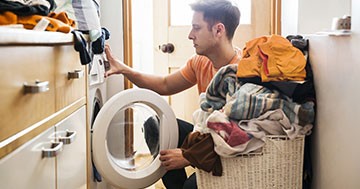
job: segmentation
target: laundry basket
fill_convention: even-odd
[[[221,158],[223,169],[223,174],[221,177],[212,175],[212,174],[196,168],[196,174],[197,184],[199,189],[250,189],[302,189],[303,160],[304,148],[304,136],[300,136],[292,140],[291,140],[285,136],[267,136],[266,139],[265,144],[262,148],[261,152],[239,156],[232,158]]]

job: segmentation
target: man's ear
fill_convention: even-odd
[[[214,29],[216,36],[220,36],[224,35],[226,31],[225,32],[225,28],[224,24],[220,23],[218,23],[214,25]]]

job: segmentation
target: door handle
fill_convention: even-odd
[[[24,93],[34,93],[32,94],[36,93],[45,92],[49,90],[49,82],[47,81],[42,81],[36,80],[35,82],[31,83],[29,83],[25,82],[24,85]]]
[[[76,131],[72,131],[67,130],[62,132],[65,132],[62,134],[66,136],[59,136],[59,141],[63,143],[64,145],[71,144],[75,139],[76,133],[77,135]]]
[[[162,52],[166,53],[170,53],[169,54],[173,52],[175,49],[173,44],[171,43],[166,43],[168,44],[164,44],[160,46],[159,44],[159,48]]]
[[[43,148],[42,151],[42,156],[43,158],[47,158],[56,157],[58,153],[62,150],[63,144],[62,142],[52,142],[50,148]]]
[[[84,75],[84,71],[80,69],[77,69],[72,72],[68,72],[68,77],[69,81],[71,79],[79,79],[83,77]]]

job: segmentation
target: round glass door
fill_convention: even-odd
[[[106,102],[100,111],[94,123],[93,130],[92,148],[93,152],[93,159],[96,167],[102,176],[113,185],[120,188],[143,188],[154,183],[165,174],[165,170],[161,166],[158,157],[159,151],[163,149],[176,148],[178,137],[178,130],[175,115],[165,100],[157,94],[151,91],[143,89],[130,89],[119,93]]]

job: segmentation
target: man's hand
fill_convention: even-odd
[[[183,157],[181,149],[177,149],[172,149],[164,150],[160,151],[160,159],[162,166],[164,166],[166,170],[170,170],[179,169],[183,168],[191,164],[190,163],[187,159],[186,159]]]
[[[106,57],[109,62],[110,66],[110,69],[105,72],[105,78],[111,75],[116,74],[123,74],[123,72],[127,69],[129,69],[127,65],[126,65],[121,61],[115,57],[114,57],[112,53],[109,45],[107,43],[105,46],[105,51]]]

